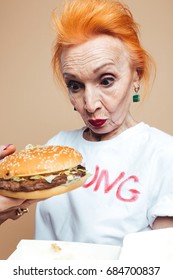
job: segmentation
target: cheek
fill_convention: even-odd
[[[69,93],[68,96],[71,103],[73,105],[77,104],[78,102],[77,103],[78,98],[76,98],[76,95],[72,94]]]
[[[69,93],[68,95],[69,99],[72,105],[74,106],[75,104],[75,100]]]
[[[124,102],[125,102],[131,98],[131,82],[124,82],[123,84],[119,85],[112,94],[111,96],[112,100],[115,104],[120,104]]]
[[[104,96],[103,104],[106,110],[111,114],[115,114],[123,110],[130,105],[131,101],[131,95],[128,90],[123,90],[125,91],[116,91],[110,95],[108,96]]]
[[[82,100],[81,96],[77,95],[78,94],[74,95],[69,94],[69,99],[71,103],[77,110],[78,111],[80,112],[83,108],[84,107],[83,102],[83,98]]]
[[[117,107],[123,102],[124,96],[122,96],[119,92],[115,92],[113,93],[112,93],[108,95],[104,95],[102,98],[102,103],[105,108],[110,112],[112,112],[116,111]]]

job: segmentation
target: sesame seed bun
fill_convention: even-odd
[[[71,168],[81,163],[82,157],[80,153],[72,148],[65,146],[40,146],[34,147],[30,146],[22,150],[16,152],[4,158],[0,163],[0,178],[6,179],[10,179],[14,177],[22,177],[31,176],[39,174],[53,173],[54,172]]]
[[[29,146],[23,150],[17,151],[0,161],[0,194],[9,197],[27,199],[40,199],[49,197],[67,192],[77,188],[84,184],[88,177],[88,176],[84,167],[76,169],[82,163],[82,155],[74,149],[66,146]],[[60,182],[55,179],[51,182],[48,182],[43,179],[52,174],[60,177]],[[71,176],[69,181],[66,173]],[[69,170],[73,171],[71,174]],[[70,175],[72,174],[78,174],[76,175]],[[76,168],[74,172],[74,168]]]

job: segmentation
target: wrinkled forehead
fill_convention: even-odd
[[[63,73],[74,69],[81,68],[89,66],[90,67],[98,68],[101,64],[110,63],[121,64],[126,63],[130,63],[129,53],[122,41],[116,38],[106,35],[101,35],[103,36],[96,37],[87,41],[83,43],[67,47],[63,49],[61,56],[61,68]]]

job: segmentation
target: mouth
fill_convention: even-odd
[[[106,122],[108,120],[104,119],[94,119],[96,120],[91,119],[87,121],[94,127],[99,127],[103,126]]]

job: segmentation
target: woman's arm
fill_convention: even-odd
[[[13,219],[13,220],[17,219],[24,214],[22,211],[20,216],[18,212],[19,211],[18,209],[27,209],[27,207],[29,204],[23,200],[19,199],[15,199],[6,197],[0,195],[0,225],[8,219]],[[29,212],[26,210],[25,210],[25,212]]]
[[[173,227],[173,217],[157,217],[154,222],[152,228],[153,229],[159,229]]]

